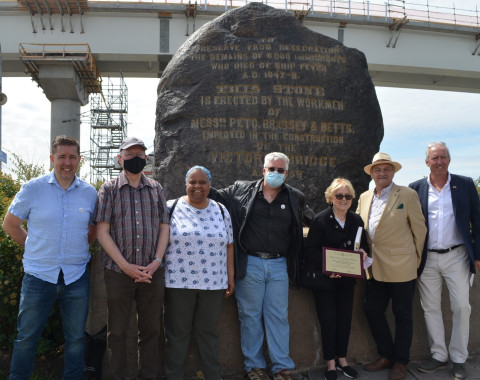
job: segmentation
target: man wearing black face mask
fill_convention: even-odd
[[[164,275],[162,265],[163,256],[169,240],[169,220],[163,188],[159,183],[146,177],[142,172],[146,164],[145,145],[142,140],[130,136],[122,142],[118,159],[123,169],[118,177],[104,184],[99,191],[95,219],[97,226],[98,239],[102,247],[102,257],[105,268],[105,280],[107,292],[108,321],[107,326],[107,349],[110,367],[114,379],[127,379],[129,371],[127,365],[126,332],[128,328],[132,302],[136,302],[138,329],[138,379],[156,379],[160,368],[159,347],[159,337],[161,326]]]

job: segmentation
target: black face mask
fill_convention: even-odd
[[[141,172],[144,168],[146,165],[146,159],[143,159],[137,156],[134,157],[128,160],[124,160],[124,169],[133,174],[137,174]]]

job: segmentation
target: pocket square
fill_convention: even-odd
[[[403,209],[404,207],[403,203],[401,204],[396,208],[399,209]]]

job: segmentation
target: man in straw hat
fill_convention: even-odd
[[[395,185],[392,181],[395,173],[401,169],[401,165],[397,162],[392,161],[390,155],[380,152],[373,157],[372,163],[364,167],[365,172],[370,175],[375,184],[375,189],[364,192],[359,199],[357,211],[364,221],[367,231],[367,238],[373,259],[372,272],[373,278],[367,281],[364,308],[380,356],[377,360],[365,365],[364,369],[368,371],[379,371],[390,368],[389,380],[404,380],[410,356],[410,350],[413,332],[412,306],[418,267],[420,262],[427,231],[418,196],[416,192],[407,187]],[[395,339],[393,339],[385,314],[390,298],[395,319]]]
[[[427,146],[425,163],[430,169],[429,176],[409,185],[418,193],[428,228],[428,236],[419,270],[419,292],[428,332],[431,354],[431,358],[417,367],[420,372],[432,373],[441,368],[447,367],[449,354],[452,362],[452,374],[455,379],[467,379],[465,364],[468,354],[469,324],[471,308],[469,301],[470,282],[471,274],[480,271],[480,202],[474,182],[471,178],[452,174],[448,171],[450,160],[450,154],[445,142],[433,142]],[[451,308],[453,313],[451,338],[448,350],[446,346],[441,304],[443,278],[449,290]]]

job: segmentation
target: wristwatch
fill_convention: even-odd
[[[158,261],[162,266],[163,262],[163,258],[156,257],[155,256],[153,260]]]

